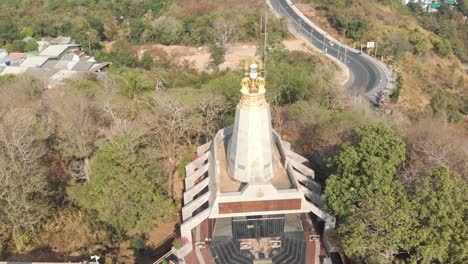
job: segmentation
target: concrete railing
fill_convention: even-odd
[[[164,255],[153,263],[154,264],[160,264],[167,258],[172,255],[174,251],[173,250],[172,248],[171,250]]]

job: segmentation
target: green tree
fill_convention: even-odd
[[[161,17],[154,21],[153,26],[155,30],[156,39],[162,44],[169,45],[180,44],[181,38],[181,33],[183,26],[181,22],[177,19],[173,17]]]
[[[154,61],[150,51],[145,51],[143,55],[140,62],[140,66],[145,69],[148,70],[150,70],[154,65]]]
[[[26,42],[25,42],[21,40],[14,40],[12,43],[11,50],[9,51],[14,52],[24,52],[26,46]]]
[[[327,179],[324,197],[332,211],[341,219],[337,230],[343,237],[343,243],[345,252],[352,257],[368,263],[391,263],[401,250],[407,250],[411,245],[411,240],[409,235],[414,224],[414,218],[411,212],[411,208],[406,195],[400,183],[395,180],[395,176],[398,166],[405,160],[405,145],[401,138],[392,131],[387,125],[364,125],[354,129],[355,139],[351,142],[345,143],[338,154],[330,160],[330,164],[336,171]]]
[[[330,166],[334,168],[335,172],[328,178],[324,196],[333,212],[339,216],[348,216],[350,212],[359,206],[359,201],[363,199],[371,198],[374,192],[379,191],[390,192],[394,184],[393,178],[396,173],[398,167],[405,159],[405,145],[401,138],[392,131],[387,125],[364,125],[354,129],[355,137],[354,141],[343,144],[339,153],[330,160]]]
[[[225,54],[225,50],[223,46],[218,44],[214,44],[210,46],[210,48],[211,58],[214,65],[218,66],[224,62],[225,58],[224,59]]]
[[[32,37],[34,33],[33,29],[30,27],[27,27],[23,28],[20,32],[20,36],[24,38],[28,37]]]
[[[72,183],[68,190],[69,195],[72,201],[95,216],[97,220],[110,228],[116,237],[123,237],[131,229],[136,228],[142,231],[148,231],[156,224],[173,218],[175,210],[173,203],[168,197],[165,186],[166,182],[159,167],[155,161],[148,159],[144,149],[144,141],[140,138],[129,134],[125,134],[99,144],[98,149],[91,162],[92,177],[90,181],[83,184]]]
[[[401,73],[397,73],[396,83],[395,84],[394,88],[392,88],[389,95],[392,102],[394,103],[398,102],[398,100],[400,96],[403,85],[403,77]]]
[[[121,76],[120,77],[124,84],[123,89],[123,94],[128,97],[132,99],[135,99],[138,94],[148,90],[151,89],[152,84],[150,80],[149,80],[141,73],[137,71],[128,71],[125,75]]]
[[[337,230],[343,238],[344,252],[356,260],[361,260],[365,263],[392,263],[397,256],[402,252],[407,252],[412,245],[413,241],[414,226],[416,226],[415,215],[412,211],[411,205],[401,185],[397,183],[392,186],[383,187],[388,189],[388,191],[376,191],[372,192],[372,198],[365,198],[357,200],[360,205],[353,209],[348,216],[343,218],[337,229]]]
[[[131,32],[129,41],[132,43],[138,43],[140,40],[141,36],[144,31],[146,27],[145,23],[140,19],[136,18],[137,19],[132,19],[130,20],[130,24]]]
[[[416,213],[418,224],[417,228],[413,231],[417,240],[417,245],[413,248],[414,252],[412,258],[420,263],[466,263],[468,256],[468,225],[465,218],[468,214],[468,189],[466,184],[458,174],[445,167],[440,167],[432,170],[415,184],[416,188],[412,200]]]
[[[38,49],[38,45],[36,41],[34,40],[29,40],[26,44],[24,48],[24,51],[27,52],[32,51],[36,51]]]
[[[450,41],[449,41],[446,39],[437,39],[433,41],[434,47],[435,52],[441,56],[441,57],[445,57],[453,53],[452,47]]]
[[[312,87],[311,79],[308,73],[301,67],[296,66],[283,63],[278,64],[272,64],[268,71],[267,90],[268,88],[267,97],[272,104],[280,105],[291,104],[303,99],[307,99]]]
[[[410,40],[410,42],[413,46],[413,52],[417,55],[424,55],[428,52],[429,48],[429,44],[425,36],[417,30],[411,35]]]

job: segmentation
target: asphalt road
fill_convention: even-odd
[[[310,25],[288,4],[286,0],[268,0],[279,15],[287,18],[296,32],[301,35],[308,41],[317,48],[343,62],[348,68],[350,72],[350,79],[345,86],[351,93],[360,91],[369,92],[369,96],[373,101],[376,91],[383,90],[388,87],[389,79],[383,66],[378,64],[371,58],[364,54],[361,54],[356,50],[345,47],[342,43],[329,39],[327,35],[319,32]]]

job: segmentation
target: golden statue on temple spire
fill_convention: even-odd
[[[258,63],[254,60],[246,60],[243,65],[244,73],[245,77],[240,81],[241,87],[241,95],[240,106],[245,109],[252,111],[260,109],[266,106],[265,92],[266,92],[265,88],[266,80],[260,75],[263,73],[264,67],[263,62],[259,61]]]
[[[241,80],[241,91],[248,91],[248,93],[257,93],[261,90],[265,91],[265,79],[260,76],[264,69],[263,61],[259,61],[258,64],[253,60],[249,61],[245,60],[243,65],[244,73],[245,77]]]

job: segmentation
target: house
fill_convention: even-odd
[[[47,48],[50,44],[48,41],[40,40],[41,41],[37,41],[38,46],[38,50],[41,51],[42,51]]]
[[[5,49],[0,49],[0,59],[1,59],[5,58],[8,54],[7,50]]]
[[[48,57],[52,59],[60,59],[65,55],[70,52],[72,52],[76,50],[79,50],[81,46],[80,44],[62,44],[60,45],[53,45],[49,46],[42,51],[39,55]]]
[[[18,66],[22,67],[36,67],[38,68],[45,64],[49,58],[45,56],[30,56],[26,58],[27,59]]]
[[[0,76],[8,74],[17,75],[23,74],[33,76],[43,81],[46,88],[53,88],[63,84],[66,80],[79,78],[84,75],[91,74],[101,77],[105,74],[106,69],[109,67],[110,63],[106,62],[98,62],[91,56],[85,54],[80,51],[80,45],[76,44],[63,44],[59,45],[52,45],[43,50],[39,55],[27,55],[23,53],[11,53],[9,54],[5,51],[0,50],[0,55],[5,56],[0,59]]]
[[[0,66],[16,66],[20,65],[23,61],[25,61],[28,55],[25,53],[15,53],[11,52],[13,53],[8,53],[8,55],[0,59]]]
[[[458,3],[454,0],[402,0],[402,3],[406,5],[410,3],[419,3],[422,9],[427,12],[437,12],[443,4],[448,5],[452,7]]]

